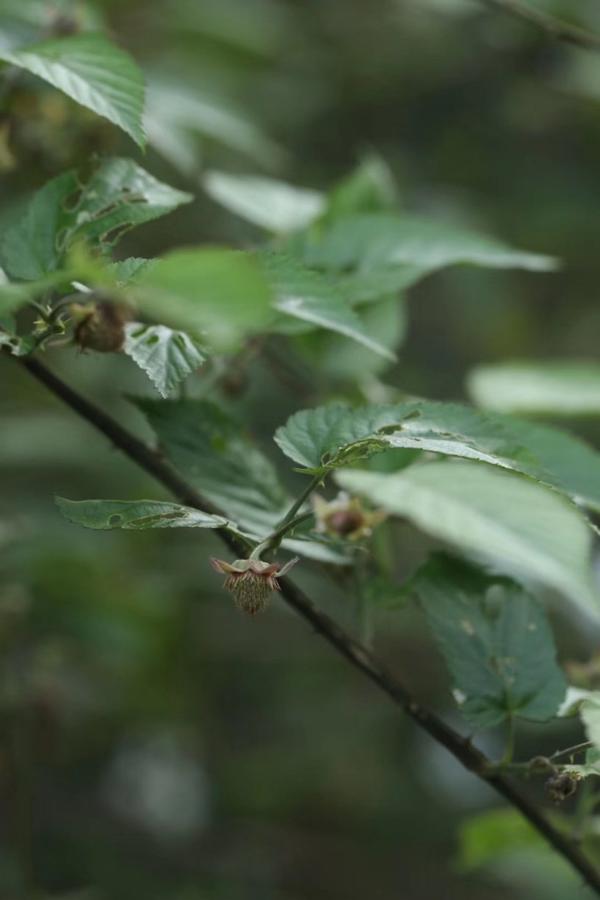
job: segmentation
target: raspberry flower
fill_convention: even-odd
[[[257,559],[239,559],[231,563],[211,557],[211,564],[215,570],[227,576],[223,586],[234,595],[236,605],[242,610],[252,616],[265,610],[269,601],[269,596],[271,592],[280,590],[278,579],[287,573],[298,561],[298,556],[281,566],[277,563],[270,563]]]

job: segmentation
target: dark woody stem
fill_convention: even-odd
[[[374,684],[434,740],[443,747],[465,768],[487,784],[521,813],[545,839],[573,868],[596,894],[600,897],[600,872],[578,845],[552,822],[538,806],[516,786],[513,781],[466,738],[452,728],[434,712],[421,705],[400,680],[388,670],[370,650],[357,641],[324,612],[288,578],[284,576],[280,581],[281,595],[286,603],[335,649],[351,666]],[[180,476],[162,456],[130,433],[117,422],[62,381],[35,358],[29,357],[17,360],[30,374],[98,430],[135,463],[170,491],[183,504],[216,514],[222,514]],[[244,553],[244,544],[224,528],[217,533],[237,557]],[[307,490],[301,502],[309,495]]]

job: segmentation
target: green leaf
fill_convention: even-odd
[[[600,749],[593,747],[586,751],[583,764],[573,764],[567,763],[569,772],[580,776],[584,778],[591,777],[600,777]]]
[[[600,365],[590,362],[563,361],[541,363],[513,362],[490,366],[482,366],[470,371],[467,382],[468,390],[475,403],[486,408],[505,412],[532,413],[554,416],[583,416],[600,414]]]
[[[537,460],[539,467],[537,471],[529,469],[530,473],[568,493],[576,502],[600,512],[600,454],[581,439],[565,431],[545,425],[528,422],[508,416],[495,415],[494,419],[513,437],[516,443],[526,447]]]
[[[579,713],[584,725],[588,740],[592,741],[596,749],[600,751],[600,691],[596,691],[589,695],[581,704],[579,708]]]
[[[343,270],[354,267],[365,269],[388,266],[409,265],[421,268],[423,274],[454,264],[466,264],[496,268],[520,268],[543,272],[555,270],[557,262],[549,257],[516,250],[500,241],[455,227],[452,223],[445,224],[410,214],[379,213],[358,215],[336,222],[323,233],[308,233],[304,239],[303,258],[307,265],[319,268]]]
[[[316,191],[303,188],[298,188],[283,182],[263,177],[234,175],[217,171],[208,171],[203,178],[203,186],[210,197],[230,211],[253,223],[275,234],[281,234],[305,227],[320,214],[324,206],[324,196]]]
[[[494,562],[503,570],[522,578],[531,579],[559,591],[597,618],[600,613],[600,607],[590,567],[592,533],[583,517],[571,503],[554,491],[515,473],[473,462],[444,461],[412,466],[396,474],[384,474],[355,470],[336,473],[337,482],[348,491],[368,498],[371,502],[392,514],[406,518],[423,531],[469,554]]]
[[[142,398],[132,400],[144,414],[158,438],[160,450],[180,473],[206,498],[249,533],[260,539],[266,537],[291,506],[292,500],[283,488],[271,463],[255,446],[239,425],[211,403],[199,400],[158,401]],[[315,540],[286,539],[283,543],[284,548],[311,558],[339,564],[348,564],[348,555]]]
[[[257,258],[275,296],[274,307],[283,314],[327,330],[339,333],[361,344],[376,353],[392,361],[396,359],[395,355],[384,345],[374,340],[363,329],[360,317],[352,310],[350,302],[337,287],[334,280],[327,276],[307,268],[293,258],[273,253],[262,253]]]
[[[397,191],[393,176],[386,162],[375,154],[368,154],[352,172],[341,180],[330,192],[327,199],[327,206],[322,221],[329,222],[349,217],[358,213],[375,212],[395,207],[397,200]]]
[[[126,233],[133,228],[158,218],[193,200],[193,195],[173,188],[159,181],[130,159],[114,157],[103,160],[82,187],[76,203],[72,204],[70,220],[67,225],[67,242],[71,244],[82,238],[94,244],[99,243],[111,247]]]
[[[333,468],[346,464],[351,460],[388,448],[424,450],[483,461],[532,474],[539,471],[535,457],[525,448],[497,421],[474,410],[459,405],[413,400],[397,404],[350,407],[338,403],[295,413],[276,433],[275,440],[285,454],[297,463],[311,471]]]
[[[516,584],[486,576],[482,571],[446,556],[439,555],[433,558],[418,571],[411,583],[411,588],[418,596],[433,635],[444,657],[453,681],[454,695],[466,719],[476,728],[491,728],[513,715],[536,721],[546,721],[556,715],[567,688],[566,679],[557,664],[553,636],[542,607]]]
[[[0,282],[0,316],[5,316],[10,314],[39,296],[55,289],[67,289],[72,281],[77,278],[79,272],[88,271],[87,267],[82,263],[81,269],[75,262],[71,268],[51,273],[35,281],[20,283]]]
[[[148,376],[162,397],[168,397],[184,379],[199,368],[205,362],[205,356],[199,344],[183,332],[174,330],[162,325],[155,326],[138,323],[127,323],[126,334],[123,350]]]
[[[144,258],[130,257],[130,258],[112,263],[107,267],[108,271],[115,279],[118,286],[123,286],[134,282],[139,278],[143,271],[154,266],[157,260]]]
[[[6,231],[0,245],[0,263],[11,277],[26,280],[38,279],[60,267],[70,246],[84,240],[94,245],[104,243],[112,247],[120,237],[132,228],[171,212],[179,206],[192,200],[192,195],[174,189],[158,181],[133,161],[125,158],[108,158],[101,162],[85,183],[81,184],[75,171],[65,173],[50,181],[34,195],[21,219]]]
[[[71,171],[62,174],[46,183],[32,198],[22,218],[14,225],[7,227],[0,242],[0,262],[2,266],[11,277],[27,281],[38,279],[59,267],[63,254],[63,248],[59,246],[58,239],[72,219],[71,214],[66,208],[65,204],[67,199],[74,194],[77,188],[77,179],[75,173]]]
[[[195,84],[193,92],[178,84],[162,83],[151,83],[148,90],[145,123],[150,144],[167,160],[186,175],[192,175],[198,169],[200,154],[198,148],[197,134],[243,154],[264,166],[278,166],[286,156],[283,151],[240,111],[226,104],[221,98],[213,99],[201,93]]]
[[[527,821],[519,811],[513,808],[503,808],[491,810],[471,816],[462,824],[460,832],[460,865],[465,870],[475,870],[490,863],[501,861],[507,854],[520,853],[527,850],[539,852],[541,858],[547,857],[545,864],[554,857],[541,834]]]
[[[142,122],[144,106],[144,81],[142,73],[130,55],[99,34],[87,33],[51,40],[13,51],[0,49],[0,59],[30,72],[57,88],[80,104],[111,121],[126,132],[140,147],[144,146],[145,138]]]
[[[174,251],[140,273],[132,290],[141,309],[160,319],[164,319],[186,330],[206,336],[209,342],[218,350],[233,350],[246,337],[264,330],[273,318],[270,289],[256,261],[242,252],[221,248],[200,248]]]
[[[89,528],[105,530],[117,528],[131,530],[139,530],[161,528],[232,528],[227,519],[173,503],[148,500],[130,501],[100,500],[73,501],[56,496],[56,503],[61,513],[69,522]]]
[[[364,383],[390,365],[389,359],[373,352],[364,346],[357,346],[356,342],[338,334],[320,330],[296,337],[295,345],[311,366],[333,379],[358,383]],[[402,297],[390,297],[382,301],[358,308],[356,313],[361,323],[361,331],[377,343],[387,347],[390,352],[395,352],[405,336],[406,330],[406,306]]]
[[[560,489],[579,503],[595,509],[600,509],[600,454],[579,439],[563,431],[506,416],[484,413],[465,406],[424,401],[409,401],[394,405],[374,405],[352,408],[340,404],[300,411],[291,417],[276,433],[275,439],[284,453],[311,472],[343,465],[356,456],[369,455],[387,448],[414,449],[473,459],[521,472]]]

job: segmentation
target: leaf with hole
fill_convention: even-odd
[[[147,325],[140,323],[127,323],[125,330],[126,334],[123,350],[148,376],[161,396],[166,398],[174,392],[178,385],[203,364],[206,358],[200,345],[184,332],[176,331],[162,325]]]
[[[33,196],[24,214],[6,229],[0,244],[0,263],[11,277],[26,280],[38,279],[60,267],[69,248],[85,241],[93,246],[106,245],[112,246],[129,230],[173,211],[179,206],[192,200],[192,195],[177,190],[157,180],[132,160],[124,158],[107,158],[100,163],[85,181],[81,181],[75,171],[65,173],[51,180]],[[131,277],[132,263],[125,269],[127,277]]]
[[[104,530],[117,528],[131,530],[140,530],[162,528],[225,528],[238,532],[227,519],[173,503],[148,500],[125,501],[117,500],[95,500],[73,501],[60,497],[56,497],[56,503],[62,515],[70,522],[87,528]]]
[[[67,227],[71,219],[71,214],[66,208],[66,200],[77,191],[77,175],[71,171],[62,174],[51,180],[35,193],[22,216],[13,224],[8,224],[0,241],[0,264],[12,278],[28,281],[38,279],[59,268],[63,257],[63,249],[59,244],[59,237]]]
[[[339,467],[359,458],[387,449],[416,449],[473,459],[542,476],[542,471],[535,458],[500,422],[475,410],[455,404],[412,400],[402,403],[350,407],[339,403],[296,412],[276,433],[275,441],[286,455],[306,469],[314,472]]]

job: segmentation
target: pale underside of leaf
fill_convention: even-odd
[[[123,501],[115,500],[96,500],[72,501],[57,496],[56,503],[63,516],[71,523],[94,529],[106,530],[115,528],[131,530],[140,530],[162,528],[225,528],[238,531],[227,519],[177,504],[150,500]]]
[[[571,503],[554,491],[519,474],[475,462],[442,461],[413,466],[400,473],[390,475],[356,470],[337,472],[336,479],[342,488],[367,498],[391,514],[406,518],[423,531],[479,558],[492,561],[505,572],[552,587],[567,596],[595,618],[600,617],[600,604],[590,565],[592,533],[583,517]]]
[[[53,40],[10,52],[0,50],[0,59],[31,72],[65,93],[77,102],[109,120],[129,134],[138,145],[143,147],[145,138],[142,122],[144,103],[144,81],[142,73],[130,55],[99,34],[86,33]]]
[[[123,351],[134,360],[139,367],[147,374],[161,396],[165,398],[172,394],[183,380],[204,364],[206,358],[199,344],[184,332],[176,331],[162,325],[146,325],[139,323],[128,323],[125,330],[126,336]]]

